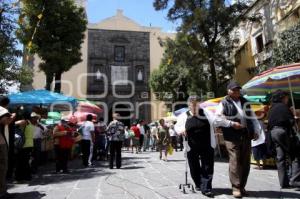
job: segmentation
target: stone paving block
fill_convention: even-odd
[[[75,189],[69,194],[68,198],[71,199],[83,199],[81,198],[90,199],[96,199],[97,197],[97,189],[95,188],[93,189]]]
[[[82,168],[80,160],[73,160],[70,164],[71,174],[65,175],[52,175],[53,165],[41,168],[42,173],[39,177],[35,177],[33,181],[28,184],[11,184],[9,191],[11,193],[16,193],[16,199],[39,199],[43,198],[50,199],[60,199],[64,198],[87,199],[128,199],[166,199],[193,199],[206,198],[200,193],[194,193],[184,194],[178,189],[178,185],[185,182],[185,162],[182,152],[175,152],[172,156],[168,157],[169,161],[165,162],[158,159],[158,152],[147,152],[140,154],[134,154],[126,152],[123,155],[123,164],[122,169],[109,170],[107,162],[95,162],[96,166],[88,168]],[[251,169],[247,186],[250,196],[245,198],[272,198],[276,199],[281,198],[300,198],[300,192],[293,189],[288,189],[281,190],[278,182],[276,170],[255,170]],[[213,181],[213,189],[217,199],[232,199],[231,192],[231,186],[228,175],[228,163],[217,159],[215,163],[215,171]],[[192,182],[189,172],[187,181]]]

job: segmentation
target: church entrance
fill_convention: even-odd
[[[129,129],[131,125],[131,117],[130,119],[131,112],[129,111],[129,107],[126,105],[119,104],[114,107],[117,113],[119,113],[122,118],[123,118],[125,119],[120,119],[120,121],[124,123],[125,126],[128,126]],[[112,119],[113,107],[112,107],[109,112],[109,120],[108,120],[109,122],[113,120]]]

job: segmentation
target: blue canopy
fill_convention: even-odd
[[[45,90],[32,90],[34,91],[29,91],[12,94],[8,95],[10,102],[11,105],[21,104],[28,105],[49,105],[55,103],[59,104],[63,104],[70,103],[73,107],[76,106],[77,101],[76,98],[72,97],[65,96],[61,94]]]
[[[183,107],[185,108],[182,108],[178,110],[174,111],[174,115],[177,116],[184,112],[186,112],[190,109],[187,107]]]

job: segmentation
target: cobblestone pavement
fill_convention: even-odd
[[[34,177],[34,180],[28,184],[10,184],[9,192],[14,194],[17,199],[37,199],[41,198],[52,199],[61,199],[65,198],[78,199],[92,199],[96,198],[111,199],[130,199],[137,198],[141,199],[172,198],[186,198],[190,199],[195,198],[206,198],[200,193],[195,193],[189,192],[185,195],[178,189],[178,185],[184,182],[185,162],[182,152],[176,152],[170,157],[168,162],[160,161],[157,152],[145,152],[141,154],[134,154],[127,152],[123,152],[123,165],[122,169],[109,170],[106,162],[97,162],[95,166],[88,168],[81,168],[79,160],[73,160],[70,165],[72,170],[71,174],[53,174],[50,168],[54,168],[53,164],[42,168],[39,175]],[[281,190],[278,184],[277,174],[275,170],[257,170],[251,169],[247,189],[250,195],[248,198],[300,198],[300,190],[288,189]],[[216,195],[215,198],[225,199],[232,198],[228,176],[228,166],[227,162],[216,160],[213,184],[214,191]],[[191,182],[190,176],[189,181]]]

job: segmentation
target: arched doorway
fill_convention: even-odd
[[[124,123],[124,125],[129,127],[130,129],[131,121],[131,117],[130,119],[131,112],[129,111],[129,107],[126,105],[121,104],[117,104],[115,107],[114,105],[110,108],[108,120],[110,122],[112,121],[112,117],[113,109],[115,109],[117,113],[119,113],[121,117],[121,118],[125,118],[124,119],[120,119],[120,121]]]

